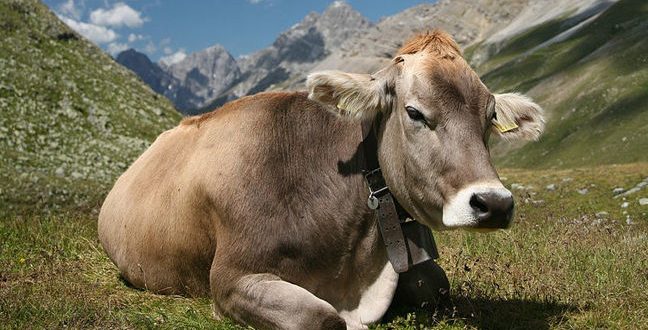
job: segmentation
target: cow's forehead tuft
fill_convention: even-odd
[[[413,54],[419,53],[423,51],[433,53],[441,57],[452,57],[461,56],[461,52],[458,45],[448,33],[438,29],[428,32],[418,34],[407,40],[397,53],[397,55]]]

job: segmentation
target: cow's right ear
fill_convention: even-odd
[[[386,80],[382,79],[377,79],[368,74],[363,74],[347,73],[339,71],[323,71],[310,74],[307,79],[306,85],[309,91],[309,98],[316,101],[335,106],[339,115],[360,119],[374,117],[378,112],[386,110],[391,103],[390,89]]]
[[[493,124],[493,132],[505,139],[510,140],[520,139],[525,140],[538,140],[544,130],[545,122],[543,115],[543,109],[528,97],[517,93],[508,93],[504,94],[495,94],[495,111],[496,115],[492,122]]]

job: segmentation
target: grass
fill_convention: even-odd
[[[34,0],[0,0],[0,110],[0,216],[37,208],[45,212],[55,212],[57,208],[69,209],[87,207],[112,185],[115,179],[154,139],[160,132],[175,125],[181,117],[168,100],[156,94],[143,84],[133,73],[119,65],[99,48],[72,31],[41,3]]]
[[[637,199],[648,196],[648,188],[627,197],[628,208],[621,208],[622,198],[613,198],[612,190],[617,187],[631,188],[648,177],[648,163],[553,171],[502,170],[506,186],[516,185],[514,191],[518,208],[514,226],[510,230],[487,234],[460,232],[444,232],[435,234],[441,255],[440,262],[451,280],[453,307],[433,313],[422,311],[401,315],[377,329],[466,328],[636,328],[648,323],[648,206],[640,206]],[[154,328],[202,328],[233,329],[240,328],[229,321],[217,322],[211,319],[210,300],[158,295],[128,287],[119,277],[117,270],[102,250],[98,241],[94,216],[81,214],[61,216],[14,216],[0,220],[0,322],[6,328]],[[588,188],[587,194],[582,195],[576,190]],[[550,184],[555,184],[555,191],[545,189]],[[629,216],[633,224],[626,224]]]

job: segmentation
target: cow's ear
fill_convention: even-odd
[[[374,75],[349,73],[338,71],[323,71],[310,74],[307,79],[306,85],[309,91],[309,98],[316,101],[334,106],[339,115],[357,118],[371,118],[381,111],[385,111],[391,103],[392,97],[388,79],[384,79],[383,75],[379,75],[377,79]]]
[[[538,140],[544,130],[545,122],[543,116],[543,109],[526,96],[515,93],[508,93],[504,94],[495,94],[495,116],[492,122],[492,129],[494,133],[508,140],[520,139],[527,140]]]

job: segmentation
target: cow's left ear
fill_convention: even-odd
[[[545,122],[543,116],[543,109],[526,96],[515,93],[508,93],[504,94],[495,94],[495,115],[492,128],[493,132],[505,139],[511,140],[515,139],[532,140],[538,140],[544,130]]]
[[[381,111],[385,111],[391,103],[392,97],[388,79],[384,79],[385,75],[380,72],[377,75],[349,73],[338,71],[323,71],[310,74],[307,79],[306,85],[309,91],[309,98],[316,101],[334,106],[339,115],[360,119],[365,118],[371,118]]]

